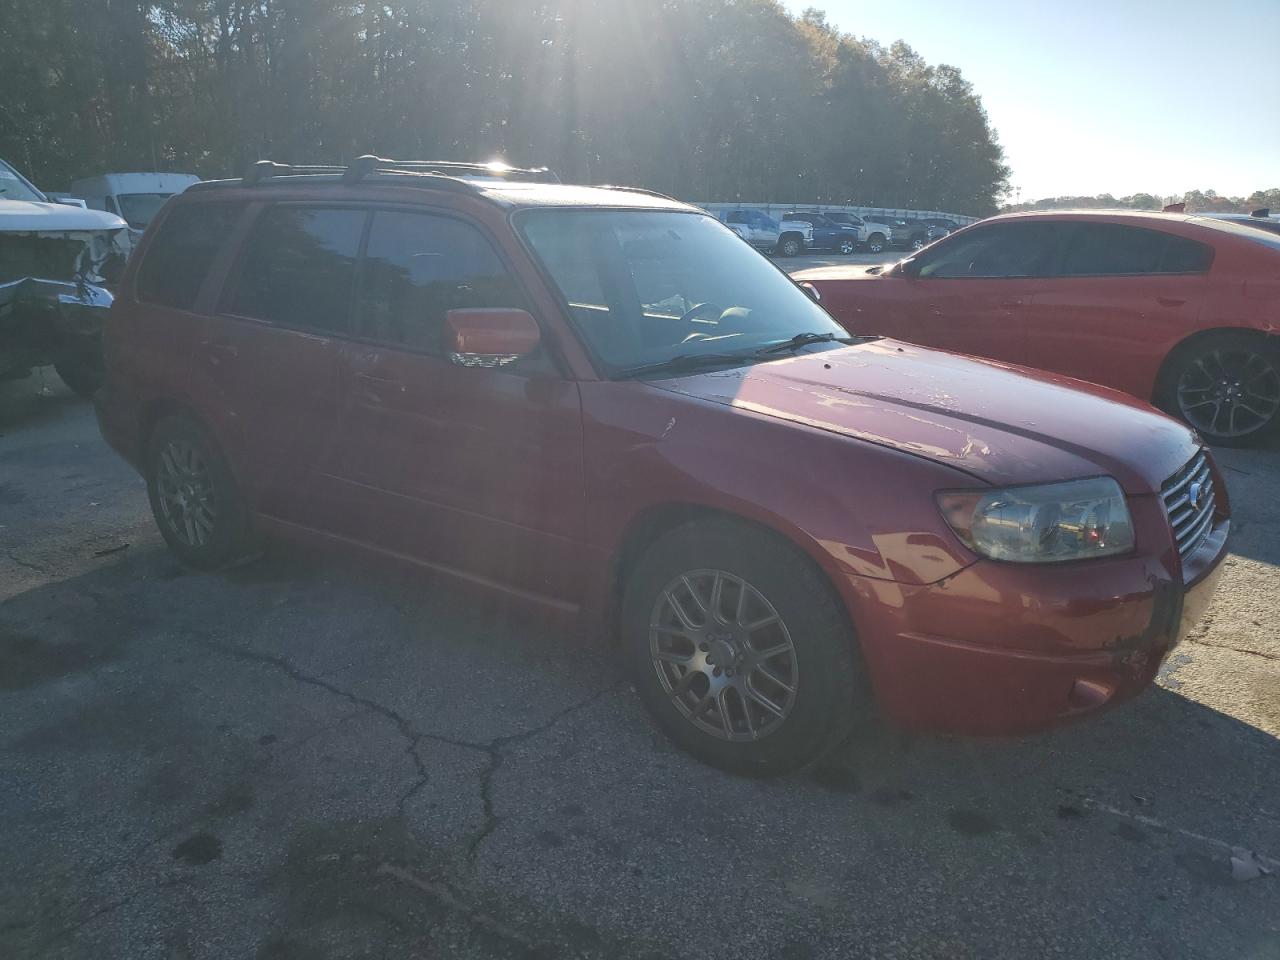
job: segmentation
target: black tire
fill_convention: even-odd
[[[867,248],[869,252],[878,254],[884,251],[887,246],[887,241],[884,234],[877,232],[869,236],[867,242]]]
[[[691,522],[660,537],[630,572],[623,601],[622,630],[625,651],[640,699],[667,735],[683,749],[708,764],[742,775],[765,777],[781,775],[815,761],[847,736],[853,724],[856,703],[869,702],[854,636],[842,606],[822,572],[796,548],[770,532],[725,518]],[[745,584],[767,604],[747,603],[747,620],[772,608],[779,621],[758,631],[740,650],[726,621],[713,621],[724,633],[705,632],[677,637],[660,623],[673,594],[692,582],[708,602],[715,592],[704,583],[719,573],[725,576],[720,608],[736,607],[739,619],[744,609],[735,598]],[[713,683],[737,686],[734,693],[715,698],[720,735],[708,732],[686,713],[689,698],[706,702]],[[675,649],[692,666],[668,666],[656,659],[651,643],[684,645]],[[748,687],[783,705],[783,712],[768,711],[736,690]],[[770,660],[755,644],[777,645],[780,638],[791,650]],[[792,688],[771,685],[769,673],[791,681]],[[716,662],[732,664],[712,680]],[[684,593],[679,601],[692,607],[692,593]],[[767,664],[768,673],[760,674],[758,664]]]
[[[1202,338],[1175,350],[1167,360],[1160,378],[1156,399],[1157,405],[1195,428],[1208,443],[1227,447],[1249,447],[1264,441],[1280,432],[1280,342],[1262,335],[1240,332],[1224,332]]]
[[[101,362],[86,356],[65,354],[54,362],[54,367],[59,376],[74,393],[89,400],[102,386],[104,373]]]
[[[804,249],[802,239],[794,235],[784,235],[780,240],[778,246],[779,256],[791,258],[799,255]]]
[[[838,246],[838,252],[843,255],[851,255],[856,251],[857,245],[856,241],[848,236],[840,240]]]
[[[167,545],[184,564],[200,570],[216,570],[254,553],[255,546],[249,509],[218,444],[207,428],[189,416],[179,414],[165,417],[157,424],[148,441],[145,463],[145,477],[153,515]],[[193,507],[186,511],[173,502],[174,496],[180,496]],[[175,482],[174,476],[186,478]]]

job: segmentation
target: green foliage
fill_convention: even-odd
[[[1007,169],[978,97],[956,68],[929,65],[902,42],[888,49],[837,32],[816,9],[794,19],[774,0],[396,0],[376,4],[341,0],[10,0],[0,41],[0,154],[52,188],[105,169],[182,169],[208,176],[234,176],[259,157],[295,162],[340,162],[365,152],[407,157],[504,159],[552,166],[569,180],[637,184],[692,199],[748,198],[778,202],[848,202],[990,214],[1007,181]]]
[[[1162,197],[1146,193],[1140,193],[1118,199],[1109,194],[1094,196],[1066,196],[1049,198],[1003,206],[1002,213],[1032,210],[1067,209],[1123,209],[1160,210],[1167,204],[1186,203],[1186,212],[1233,212],[1248,213],[1261,208],[1267,208],[1280,213],[1280,188],[1256,191],[1248,197],[1221,197],[1213,190],[1193,190],[1181,195]]]

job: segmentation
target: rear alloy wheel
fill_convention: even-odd
[[[168,546],[186,565],[205,570],[216,569],[251,553],[252,541],[248,510],[219,448],[207,429],[188,417],[178,415],[164,418],[153,431],[148,447],[146,474],[149,497],[156,522]]]
[[[1166,408],[1180,416],[1211,443],[1226,446],[1246,446],[1257,442],[1275,431],[1280,422],[1280,350],[1266,340],[1246,334],[1225,334],[1203,340],[1174,359],[1168,374],[1169,394],[1164,399]]]
[[[851,238],[841,238],[838,247],[839,253],[847,256],[853,254],[856,249],[856,242]]]
[[[803,248],[802,243],[797,237],[786,237],[779,243],[779,251],[781,256],[789,258],[798,256]]]
[[[883,252],[886,247],[886,239],[884,235],[880,233],[874,233],[869,238],[867,242],[867,248],[869,252],[876,254]]]
[[[865,699],[854,639],[840,603],[820,571],[794,547],[769,532],[728,519],[698,521],[669,532],[652,545],[629,575],[623,607],[624,639],[639,697],[673,741],[704,762],[745,775],[773,777],[815,760],[843,738],[852,726],[856,701]]]
[[[917,236],[912,238],[910,245],[912,250],[919,250],[926,246],[926,239]]]

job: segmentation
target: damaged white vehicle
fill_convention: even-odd
[[[113,299],[109,288],[122,269],[126,253],[121,243],[128,226],[118,215],[52,201],[4,161],[0,159],[0,380],[24,379],[36,367],[52,364],[71,390],[87,397],[97,390],[102,378],[101,337],[103,318]]]

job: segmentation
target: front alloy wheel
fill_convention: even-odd
[[[843,255],[850,255],[854,253],[856,249],[856,245],[855,241],[849,238],[842,238],[839,244],[839,252]]]
[[[627,656],[639,698],[672,741],[701,760],[730,771],[755,776],[778,776],[814,760],[842,739],[854,724],[857,706],[868,702],[856,640],[840,599],[820,569],[792,543],[772,532],[726,516],[693,520],[658,537],[627,573],[620,623]]]
[[[730,741],[752,741],[771,734],[785,721],[795,701],[799,680],[795,647],[783,619],[760,591],[743,579],[725,571],[703,569],[679,575],[665,586],[654,607],[650,621],[650,657],[662,687],[684,719],[711,736]]]

